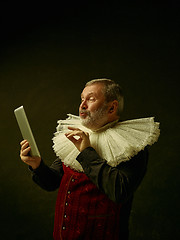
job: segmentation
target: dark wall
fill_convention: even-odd
[[[130,222],[130,240],[162,240],[180,237],[178,224],[179,220],[179,169],[180,165],[178,140],[179,140],[179,55],[179,5],[175,2],[151,5],[147,3],[143,5],[137,4],[118,5],[113,1],[108,3],[102,1],[100,5],[79,2],[74,4],[69,1],[67,5],[52,6],[13,6],[7,4],[1,7],[0,72],[0,147],[0,173],[1,239],[24,239],[29,240],[52,239],[54,209],[57,192],[48,193],[42,190],[32,182],[30,173],[26,165],[21,162],[19,156],[19,144],[21,137],[13,112],[14,108],[24,105],[42,156],[46,163],[50,164],[56,157],[51,148],[57,120],[65,118],[67,113],[78,114],[79,97],[85,82],[94,78],[105,77],[114,79],[123,87],[125,96],[125,109],[122,119],[128,119],[153,116],[161,123],[161,135],[158,142],[151,147],[148,171],[141,185],[135,195]]]

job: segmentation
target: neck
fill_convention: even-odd
[[[102,125],[98,128],[92,128],[90,129],[94,132],[99,132],[104,130],[115,125],[119,120],[119,118],[115,118],[117,119],[113,119],[113,120],[106,123],[107,124]]]

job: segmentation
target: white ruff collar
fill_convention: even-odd
[[[114,167],[124,161],[127,161],[137,154],[138,152],[142,150],[148,145],[152,145],[157,141],[160,134],[159,126],[159,122],[154,122],[154,117],[145,118],[130,120],[119,122],[116,121],[108,124],[105,126],[95,131],[92,131],[81,124],[79,117],[74,115],[68,114],[69,117],[65,120],[59,120],[58,122],[57,131],[54,135],[53,140],[53,148],[56,154],[61,160],[65,165],[79,172],[83,172],[83,169],[79,162],[76,159],[79,153],[80,153],[71,141],[66,138],[65,134],[69,131],[67,126],[78,128],[89,133],[91,145],[97,152],[102,158],[106,160],[108,165]]]

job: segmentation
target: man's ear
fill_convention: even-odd
[[[112,101],[109,107],[109,111],[108,111],[110,114],[118,112],[117,111],[118,106],[118,102],[119,101],[115,100],[113,101]]]

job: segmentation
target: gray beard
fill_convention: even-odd
[[[81,124],[86,127],[91,129],[92,128],[98,128],[102,126],[105,121],[106,123],[107,119],[107,115],[106,111],[107,109],[107,105],[103,105],[102,107],[93,113],[89,113],[91,112],[85,110],[86,113],[88,113],[88,117],[87,115],[86,119],[81,118],[80,121],[81,119]]]

